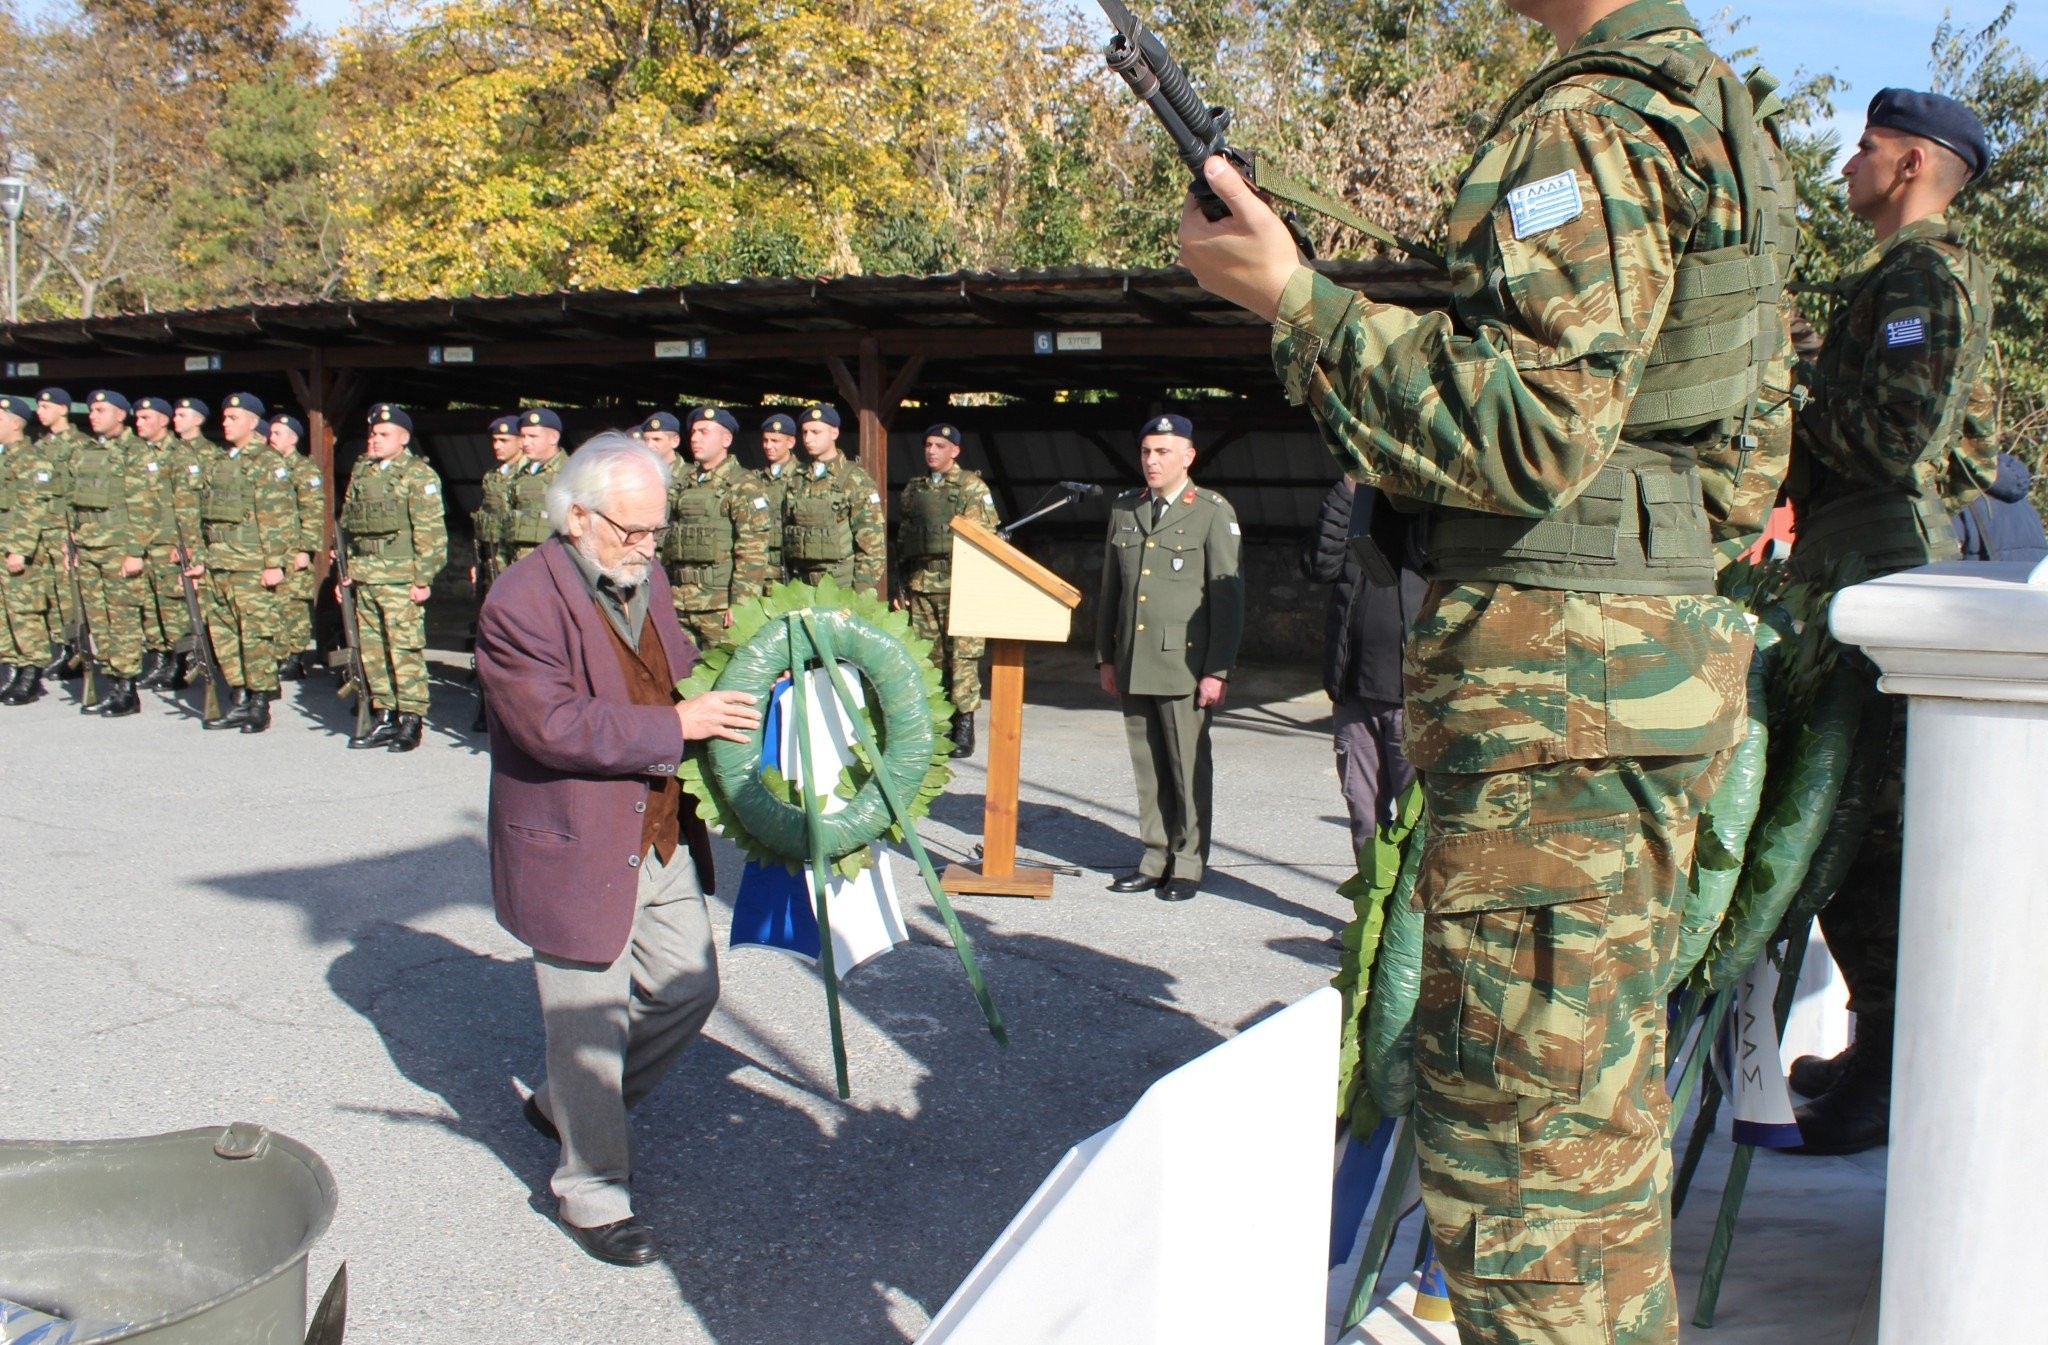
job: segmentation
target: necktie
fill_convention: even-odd
[[[1157,526],[1170,502],[1164,497],[1155,497],[1153,501],[1152,518],[1153,525]]]

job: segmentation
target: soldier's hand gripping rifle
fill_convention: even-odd
[[[1203,216],[1212,221],[1227,217],[1229,209],[1207,184],[1203,164],[1212,155],[1223,155],[1267,201],[1314,210],[1379,242],[1441,267],[1441,256],[1421,244],[1401,238],[1371,222],[1337,200],[1293,180],[1255,150],[1226,144],[1226,133],[1232,116],[1228,109],[1207,104],[1194,90],[1185,71],[1156,36],[1146,29],[1120,0],[1097,0],[1117,31],[1105,50],[1107,63],[1152,111],[1174,141],[1176,153],[1194,174],[1190,189]],[[1306,259],[1316,254],[1295,213],[1282,208],[1279,212]]]
[[[337,523],[333,550],[335,590],[347,648],[346,682],[339,692],[343,697],[354,694],[356,714],[355,736],[359,739],[369,734],[372,716],[359,621],[348,566],[348,533]]]
[[[83,701],[89,705],[96,700],[96,656],[90,619],[85,600],[80,569],[83,562],[82,551],[77,541],[73,514],[67,510],[65,562],[73,608],[73,625],[68,634],[81,665],[83,678]]]
[[[180,528],[177,547],[180,585],[191,628],[192,648],[204,680],[203,717],[210,720],[219,718],[222,713],[222,691],[226,684],[212,645],[194,577],[187,572],[197,562]]]

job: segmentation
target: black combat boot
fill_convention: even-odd
[[[280,661],[278,672],[280,680],[293,681],[304,680],[306,673],[303,653],[295,652]]]
[[[198,661],[196,654],[174,653],[168,656],[168,669],[162,685],[174,691],[185,689],[191,684]]]
[[[7,697],[22,678],[27,670],[25,665],[0,665],[0,704],[4,704]]]
[[[167,668],[167,660],[164,652],[148,648],[144,652],[141,668],[135,680],[137,688],[151,689],[161,685]]]
[[[218,718],[202,720],[202,727],[207,730],[237,729],[245,721],[249,711],[249,694],[243,688],[230,688],[228,703]]]
[[[351,735],[346,745],[351,749],[364,749],[388,746],[396,733],[395,714],[390,709],[377,712],[367,730],[359,736]]]
[[[80,706],[80,714],[103,714],[119,700],[126,679],[108,674],[98,677],[95,699]]]
[[[49,678],[60,678],[68,675],[77,653],[69,644],[52,644],[50,660],[40,666],[42,675]]]
[[[1841,1080],[1848,1069],[1857,1046],[1853,1041],[1843,1051],[1831,1057],[1802,1056],[1795,1060],[1788,1073],[1788,1084],[1793,1091],[1806,1098],[1818,1098],[1834,1088]]]
[[[394,732],[387,749],[392,752],[409,752],[419,747],[423,737],[423,718],[420,714],[407,713],[397,715],[394,727]]]
[[[13,705],[24,705],[39,699],[43,693],[42,683],[44,674],[40,665],[27,665],[17,670],[17,675],[4,694],[0,694],[0,704]]]
[[[1835,1156],[1859,1153],[1888,1143],[1892,1056],[1891,1023],[1858,1018],[1856,1046],[1834,1088],[1794,1110],[1803,1140],[1802,1146],[1786,1151],[1794,1154]]]
[[[265,732],[271,725],[270,705],[276,693],[252,691],[247,694],[245,715],[239,726],[241,732],[247,734]]]
[[[132,678],[111,679],[115,683],[112,697],[99,712],[102,717],[111,719],[138,714],[141,708],[137,687],[137,679]]]
[[[954,744],[950,757],[955,758],[963,758],[971,756],[975,750],[975,718],[972,712],[953,715],[950,736]]]

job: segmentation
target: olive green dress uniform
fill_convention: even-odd
[[[144,559],[157,524],[153,476],[144,469],[145,450],[142,441],[126,428],[104,439],[94,436],[72,458],[72,504],[80,583],[92,631],[95,657],[114,679],[130,679],[140,675],[143,648],[141,610],[147,584],[145,573],[127,576],[121,572],[127,559]]]
[[[65,589],[64,564],[71,491],[70,458],[74,437],[50,435],[16,444],[8,453],[14,461],[14,502],[0,540],[0,551],[24,556],[28,564],[21,575],[11,576],[6,592],[10,625],[21,641],[37,643],[51,653],[66,643],[68,631],[60,605],[60,590]],[[50,655],[46,652],[35,660],[39,664]]]
[[[1717,783],[1742,723],[1751,640],[1739,609],[1716,595],[1711,506],[1697,463],[1742,463],[1742,437],[1789,392],[1767,385],[1787,339],[1780,305],[1796,233],[1790,175],[1762,119],[1776,109],[1764,83],[1745,84],[1707,49],[1685,7],[1671,0],[1637,0],[1607,16],[1512,97],[1460,182],[1448,229],[1452,310],[1421,315],[1360,297],[1303,268],[1286,285],[1275,326],[1274,359],[1291,400],[1308,405],[1350,474],[1421,511],[1430,588],[1406,649],[1405,751],[1420,771],[1429,825],[1416,892],[1425,914],[1414,1114],[1428,1215],[1465,1345],[1676,1345],[1678,1322],[1670,1271],[1668,1101],[1662,1073],[1665,998],[1701,805]]]
[[[313,604],[316,592],[318,568],[317,563],[299,571],[291,568],[299,551],[318,558],[327,543],[325,524],[328,508],[323,475],[309,455],[295,451],[280,457],[290,471],[296,510],[297,534],[284,583],[280,586],[281,624],[276,656],[280,661],[309,648],[313,643]]]
[[[410,599],[410,586],[432,584],[447,561],[445,502],[437,473],[408,449],[385,461],[362,458],[352,474],[342,507],[341,524],[348,534],[349,566],[362,641],[361,652],[373,707],[380,712],[423,716],[429,708],[429,683],[425,655],[425,606]]]
[[[506,567],[534,551],[554,533],[545,508],[545,493],[569,455],[561,450],[543,464],[523,459],[510,479],[501,550]]]
[[[669,578],[679,620],[701,649],[710,649],[726,638],[728,615],[733,608],[762,594],[768,581],[769,538],[776,528],[764,484],[730,455],[713,470],[693,469],[672,485],[669,497],[669,528],[660,553]]]
[[[178,558],[177,496],[186,478],[190,455],[177,437],[167,434],[155,442],[141,440],[138,460],[150,483],[148,524],[139,530],[147,548],[141,596],[142,641],[145,651],[168,657],[189,631],[190,621],[183,599]]]
[[[795,474],[786,489],[782,515],[783,555],[790,579],[815,584],[827,574],[844,586],[879,594],[886,575],[886,514],[879,489],[865,471],[843,453],[828,462],[812,462]]]
[[[1196,693],[1201,677],[1227,678],[1238,656],[1244,625],[1244,590],[1240,569],[1240,529],[1233,509],[1222,495],[1190,484],[1156,509],[1150,490],[1140,489],[1118,496],[1112,504],[1097,611],[1096,660],[1115,669],[1138,797],[1139,831],[1145,852],[1138,870],[1147,877],[1202,880],[1213,824],[1210,711],[1196,705]]]
[[[262,582],[261,572],[271,567],[288,572],[300,533],[297,498],[289,467],[258,440],[244,448],[224,447],[197,474],[196,506],[201,538],[201,562],[207,570],[207,624],[216,659],[228,684],[250,693],[274,697],[278,688],[276,648],[283,623],[282,594]]]
[[[799,470],[794,461],[766,465],[757,475],[762,484],[764,498],[768,500],[770,524],[768,535],[768,576],[771,583],[780,581],[787,575],[783,548],[783,523],[786,498],[789,484]]]
[[[901,495],[896,543],[896,562],[915,634],[932,642],[932,658],[957,714],[972,715],[981,704],[979,660],[984,650],[983,639],[948,635],[953,534],[950,522],[960,515],[993,529],[1000,524],[990,490],[980,475],[956,464],[943,474],[925,473],[910,479]]]

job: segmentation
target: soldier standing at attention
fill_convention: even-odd
[[[788,487],[796,472],[793,457],[798,440],[796,421],[789,414],[777,413],[769,416],[761,423],[760,434],[765,466],[760,475],[770,507],[771,518],[777,522],[770,530],[769,571],[770,582],[780,582],[787,574],[782,550],[784,529],[780,526]]]
[[[15,496],[5,535],[0,533],[0,548],[11,576],[7,590],[11,623],[21,641],[47,647],[47,662],[37,662],[28,673],[16,677],[3,699],[9,704],[25,704],[40,697],[43,678],[61,676],[73,659],[61,593],[68,585],[65,577],[71,485],[70,465],[77,435],[54,432],[53,422],[68,431],[69,392],[46,388],[32,405],[33,415],[50,432],[35,441],[22,440],[13,447]]]
[[[1795,420],[1793,493],[1798,511],[1794,572],[1816,577],[1842,557],[1859,556],[1869,579],[1961,555],[1950,516],[1968,505],[1996,471],[1991,461],[1973,469],[1966,425],[1971,394],[1985,361],[1993,320],[1992,271],[1967,249],[1945,212],[1957,194],[1990,166],[1984,127],[1966,105],[1941,95],[1886,88],[1871,101],[1857,151],[1843,167],[1850,210],[1873,227],[1877,242],[1832,289],[1834,306],[1819,354],[1800,372],[1812,395]],[[1803,1056],[1790,1072],[1794,1088],[1814,1098],[1796,1111],[1806,1154],[1837,1155],[1864,1151],[1888,1141],[1901,865],[1901,815],[1906,701],[1893,700],[1892,751],[1879,808],[1840,889],[1819,916],[1830,952],[1841,967],[1856,1017],[1854,1043],[1834,1060]],[[1875,684],[1879,671],[1857,650],[1843,653]]]
[[[955,711],[951,725],[954,758],[970,756],[974,751],[975,714],[981,702],[979,661],[985,644],[980,638],[952,637],[947,633],[953,544],[952,517],[965,516],[992,529],[999,523],[990,489],[978,474],[957,465],[963,441],[958,427],[939,423],[928,428],[923,445],[928,474],[911,478],[901,496],[895,554],[902,594],[894,605],[909,610],[915,633],[932,641],[932,657]]]
[[[141,609],[146,587],[146,556],[155,532],[154,480],[143,467],[144,448],[126,426],[131,407],[125,395],[99,388],[88,396],[88,418],[93,437],[72,458],[72,505],[79,575],[96,648],[91,652],[108,675],[96,699],[81,706],[79,712],[114,718],[140,713],[135,681],[140,676],[143,650]]]
[[[209,579],[208,626],[217,661],[234,692],[219,718],[202,722],[205,729],[261,733],[271,725],[270,705],[278,690],[275,650],[282,621],[280,592],[300,536],[297,498],[289,468],[274,458],[259,433],[265,406],[251,393],[235,393],[225,400],[222,419],[227,448],[213,456],[199,475],[196,506],[203,544],[201,558],[186,574]]]
[[[504,565],[508,566],[526,556],[554,534],[545,509],[545,492],[562,467],[564,458],[559,445],[563,425],[556,412],[541,407],[521,413],[518,418],[520,444],[526,461],[512,476],[503,548]]]
[[[471,515],[475,557],[470,576],[479,612],[497,575],[506,563],[504,556],[505,534],[510,514],[512,479],[524,462],[517,415],[505,415],[490,422],[490,446],[496,464],[482,476],[480,507]],[[485,732],[488,728],[486,698],[479,688],[477,710],[470,731]]]
[[[1148,421],[1140,431],[1140,465],[1147,487],[1118,496],[1112,504],[1097,611],[1096,656],[1102,689],[1120,699],[1137,792],[1140,838],[1146,849],[1138,867],[1113,879],[1109,890],[1126,893],[1156,889],[1161,900],[1185,901],[1197,894],[1205,870],[1213,823],[1210,712],[1223,703],[1244,625],[1244,589],[1239,569],[1240,529],[1233,509],[1220,494],[1194,486],[1189,477],[1195,457],[1190,421],[1174,414]]]
[[[800,422],[804,450],[810,461],[808,469],[796,475],[787,487],[783,507],[783,555],[791,579],[815,584],[828,573],[842,585],[879,595],[886,571],[886,516],[878,486],[859,465],[845,458],[838,448],[841,420],[835,407],[820,405],[805,409]]]
[[[0,395],[0,562],[0,608],[0,704],[7,704],[14,689],[34,675],[38,694],[40,690],[40,661],[47,655],[44,646],[47,631],[38,612],[31,620],[26,612],[17,619],[15,585],[24,581],[17,577],[26,569],[26,558],[8,554],[13,517],[22,494],[18,475],[26,457],[26,425],[34,413],[33,403],[24,397]]]
[[[150,485],[151,516],[146,525],[138,523],[138,537],[147,547],[141,594],[142,668],[136,685],[146,688],[167,687],[176,671],[175,647],[190,625],[180,588],[175,499],[185,475],[186,453],[171,432],[172,405],[161,397],[143,397],[134,402],[133,423],[141,447],[137,457]]]
[[[198,494],[200,479],[213,460],[223,452],[222,447],[204,435],[204,426],[212,411],[206,401],[193,397],[180,397],[172,404],[171,423],[181,457],[178,477],[173,490],[173,518],[180,551],[180,574],[187,565],[197,563],[204,533],[198,515]],[[199,659],[195,632],[187,654],[166,685],[174,689],[185,688]]]
[[[445,508],[438,476],[428,464],[408,453],[413,424],[403,408],[381,403],[370,410],[366,460],[353,471],[342,507],[341,523],[348,533],[350,585],[355,599],[363,663],[376,720],[361,738],[350,737],[351,750],[384,746],[393,752],[409,752],[420,745],[430,695],[425,653],[425,605],[447,556]]]
[[[73,405],[69,392],[60,388],[46,388],[37,395],[36,416],[45,431],[40,448],[52,467],[51,483],[62,482],[62,502],[45,533],[54,532],[57,571],[48,616],[53,659],[43,670],[51,677],[77,676],[83,670],[85,651],[73,648],[72,640],[80,622],[68,576],[71,566],[69,541],[71,465],[74,455],[89,442],[71,421]]]
[[[311,559],[326,546],[327,499],[319,466],[300,450],[304,437],[303,424],[295,417],[283,415],[271,420],[266,442],[290,470],[297,512],[298,536],[291,557],[291,568],[280,590],[279,678],[298,681],[307,675],[307,660],[313,641],[313,603],[315,595],[315,572]]]
[[[1285,225],[1219,156],[1204,171],[1230,214],[1211,223],[1189,197],[1181,221],[1182,259],[1203,286],[1274,323],[1274,361],[1290,400],[1307,405],[1350,474],[1419,510],[1429,587],[1407,650],[1405,740],[1424,789],[1428,829],[1415,896],[1424,918],[1414,1117],[1429,1221],[1466,1345],[1676,1345],[1679,1329],[1670,1266],[1668,1101],[1663,1078],[1665,992],[1699,815],[1741,733],[1751,637],[1737,605],[1716,595],[1711,526],[1698,462],[1722,458],[1772,396],[1758,373],[1783,355],[1782,295],[1796,236],[1790,175],[1766,120],[1777,108],[1766,82],[1737,79],[1676,0],[1508,0],[1551,32],[1561,52],[1510,98],[1459,184],[1447,232],[1452,308],[1424,314],[1373,302],[1304,267]]]
[[[722,408],[697,407],[689,413],[689,452],[694,468],[671,484],[667,532],[660,548],[679,621],[701,650],[708,650],[724,640],[734,607],[761,594],[766,586],[768,541],[774,522],[760,479],[730,454],[739,427],[735,418]]]
[[[672,476],[679,479],[683,473],[683,465],[679,458],[682,442],[681,421],[670,412],[654,412],[641,423],[636,432],[639,441],[655,452],[670,469]]]

